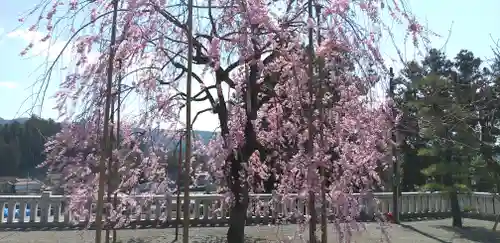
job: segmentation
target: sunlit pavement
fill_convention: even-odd
[[[387,231],[391,243],[464,243],[468,242],[485,243],[496,243],[500,242],[500,233],[490,232],[493,222],[468,219],[464,220],[465,229],[457,230],[451,227],[451,219],[411,222],[404,223],[402,226],[396,225],[391,225],[383,228]],[[5,243],[71,243],[76,242],[89,243],[94,241],[94,231],[0,231],[0,242]],[[173,242],[175,229],[169,228],[167,229],[150,229],[118,230],[118,238],[124,242],[134,239],[142,239],[144,243],[151,242],[158,243]],[[246,226],[246,234],[252,238],[259,238],[262,240],[257,242],[276,242],[280,239],[288,238],[288,236],[293,236],[296,231],[297,225],[287,225],[282,227],[270,226]],[[368,223],[364,232],[355,233],[352,242],[364,243],[379,242],[384,238],[380,225],[373,223]],[[211,227],[190,228],[191,242],[207,242],[202,240],[209,237],[224,237],[228,228],[222,227],[215,228]],[[329,242],[338,242],[337,236],[334,232],[333,226],[330,226]],[[297,235],[293,242],[303,242]],[[303,235],[307,235],[306,231]]]

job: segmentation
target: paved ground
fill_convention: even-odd
[[[467,219],[464,222],[465,228],[458,230],[449,227],[451,224],[451,219],[443,219],[445,220],[423,221],[406,223],[402,226],[392,226],[383,227],[387,230],[391,243],[500,243],[500,233],[491,232],[492,222]],[[93,242],[94,236],[94,232],[88,231],[25,231],[21,232],[11,231],[0,231],[0,243],[82,243]],[[153,243],[166,242],[170,243],[174,238],[174,229],[141,229],[137,230],[122,230],[118,231],[119,238],[124,243]],[[260,238],[261,240],[248,242],[278,242],[286,236],[293,236],[296,226],[294,225],[288,225],[281,228],[266,226],[254,226],[246,228],[247,236],[255,238]],[[191,242],[210,242],[214,243],[223,241],[207,241],[205,237],[223,237],[228,229],[223,227],[215,228],[210,228],[193,228],[190,230],[192,237]],[[366,227],[366,231],[358,233],[354,236],[352,242],[363,243],[380,242],[382,238],[381,228],[379,225],[369,223]],[[332,227],[329,242],[333,243],[338,241]],[[304,242],[297,237],[293,242]],[[133,241],[133,239],[141,239],[142,241]]]

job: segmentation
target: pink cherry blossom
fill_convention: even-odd
[[[115,148],[112,159],[121,174],[117,189],[126,193],[143,177],[160,182],[168,179],[159,163],[160,153],[165,152],[152,141],[146,141],[125,131],[136,125],[150,133],[158,122],[166,124],[168,133],[178,130],[179,114],[187,99],[183,91],[186,68],[187,39],[193,40],[194,63],[215,74],[215,83],[211,84],[194,70],[193,80],[202,88],[193,101],[205,100],[219,120],[220,134],[206,145],[199,144],[196,153],[208,156],[211,173],[231,204],[232,221],[228,235],[237,235],[235,243],[240,242],[243,233],[231,231],[246,222],[235,218],[248,208],[248,193],[270,189],[265,184],[272,180],[275,199],[289,200],[296,194],[319,193],[322,180],[326,180],[330,215],[338,231],[348,238],[353,230],[361,229],[355,220],[359,213],[358,200],[352,192],[368,192],[381,182],[377,172],[387,167],[384,161],[392,122],[387,103],[381,101],[374,105],[369,98],[369,91],[381,80],[386,80],[387,71],[379,48],[382,36],[388,31],[380,16],[385,10],[406,29],[416,43],[423,29],[411,14],[403,11],[398,1],[356,1],[350,0],[316,1],[323,11],[310,17],[307,12],[306,1],[222,0],[208,0],[196,7],[194,36],[188,36],[184,15],[186,6],[161,0],[120,0],[117,21],[117,43],[109,49],[109,31],[112,21],[112,0],[85,1],[59,0],[31,12],[40,16],[29,30],[44,32],[48,41],[65,29],[72,32],[66,49],[71,52],[74,63],[55,96],[61,117],[68,121],[63,130],[47,143],[47,165],[50,169],[64,171],[68,176],[66,190],[75,197],[70,210],[84,214],[84,205],[96,191],[94,167],[102,154],[100,147],[103,118],[106,72],[111,49],[116,52],[114,77],[121,82],[122,99],[131,92],[141,103],[137,116],[119,122],[123,129],[119,149],[128,148],[129,154]],[[114,209],[113,220],[126,224],[130,218],[120,212],[125,207],[141,208],[131,197],[124,197],[119,207]],[[307,35],[311,29],[316,38],[313,45],[314,71],[313,78],[308,71]],[[309,215],[299,215],[302,220],[301,228],[308,223]],[[310,93],[307,88],[312,79],[316,92]],[[312,111],[312,130],[308,125],[308,111]],[[318,174],[319,167],[327,171],[324,179]],[[136,146],[140,141],[150,146],[140,149]],[[33,46],[28,46],[21,54],[28,55]],[[136,167],[129,167],[126,161],[131,159]],[[223,90],[223,86],[230,87],[230,96]],[[368,24],[357,23],[357,19],[366,19]],[[305,145],[312,141],[312,151]],[[75,123],[76,117],[86,122]],[[315,88],[321,83],[322,92]]]

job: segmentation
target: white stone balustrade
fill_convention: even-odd
[[[49,192],[45,192],[40,195],[0,195],[0,203],[3,212],[0,216],[0,228],[32,228],[69,227],[74,225],[69,212],[63,209],[67,196],[53,195]],[[249,224],[269,224],[285,217],[293,222],[294,216],[300,216],[307,212],[305,201],[290,197],[282,201],[272,200],[272,194],[256,194],[251,196],[252,205],[249,211]],[[403,192],[400,198],[400,212],[402,218],[440,217],[449,215],[451,207],[447,195],[441,192]],[[228,208],[225,204],[222,195],[212,194],[204,195],[191,195],[190,219],[191,225],[219,225],[227,223],[229,215]],[[176,200],[175,196],[156,195],[152,197],[152,201],[134,221],[134,225],[139,224],[143,227],[168,227],[177,224]],[[459,201],[462,209],[467,215],[486,216],[492,217],[500,212],[500,200],[494,194],[481,192],[475,192],[459,195]],[[384,214],[392,211],[392,193],[388,192],[374,193],[379,213]],[[144,196],[135,196],[139,201],[148,199]],[[84,226],[89,219],[79,222]],[[183,217],[181,204],[179,215]],[[182,203],[182,195],[179,202]]]

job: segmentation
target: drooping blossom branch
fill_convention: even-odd
[[[130,124],[121,124],[123,129],[119,148],[113,149],[112,168],[106,168],[106,186],[110,191],[119,195],[118,204],[114,205],[110,202],[106,202],[107,222],[113,223],[112,227],[122,227],[141,214],[144,203],[150,203],[153,195],[169,193],[166,186],[169,182],[166,172],[165,161],[160,155],[165,154],[163,147],[147,146],[148,149],[141,148],[150,143],[145,132],[137,133]],[[95,120],[78,123],[64,124],[62,130],[46,143],[46,159],[40,167],[47,167],[49,172],[62,174],[64,178],[63,187],[68,196],[68,209],[76,222],[86,219],[92,219],[93,215],[90,205],[96,202],[99,175],[98,170],[98,164],[104,153],[101,150],[102,124]],[[149,191],[137,192],[138,186],[146,182],[157,182]]]
[[[315,5],[322,5],[324,19],[320,24],[306,16],[305,1],[244,1],[210,0],[196,6],[199,19],[194,36],[186,36],[184,4],[153,0],[122,0],[120,4],[118,27],[119,33],[116,47],[117,57],[122,60],[124,76],[133,77],[127,86],[142,100],[141,121],[148,125],[160,121],[170,124],[177,122],[177,113],[186,97],[178,85],[187,72],[185,64],[187,38],[191,38],[195,47],[194,64],[205,66],[205,71],[214,73],[215,79],[213,85],[201,76],[193,73],[193,78],[201,87],[200,92],[194,95],[194,101],[208,101],[209,110],[216,114],[219,120],[221,136],[208,144],[205,153],[212,158],[212,171],[221,187],[226,188],[232,200],[230,229],[228,234],[229,242],[241,242],[243,234],[249,193],[262,191],[269,180],[279,185],[267,187],[283,194],[317,191],[313,184],[318,181],[317,168],[324,167],[328,172],[331,204],[344,209],[334,217],[340,221],[353,222],[356,214],[355,200],[347,194],[353,191],[366,191],[377,182],[376,169],[381,166],[380,160],[386,140],[384,131],[386,114],[382,109],[371,108],[367,97],[376,82],[384,79],[385,67],[378,46],[386,29],[381,17],[382,13],[388,13],[408,30],[408,34],[416,41],[422,28],[398,1],[375,0],[371,1],[344,0],[336,1],[315,1]],[[90,15],[84,24],[77,26],[69,42],[76,46],[74,59],[79,60],[74,66],[76,71],[69,74],[58,95],[59,107],[64,113],[66,104],[73,100],[85,100],[90,104],[99,104],[102,83],[108,51],[95,49],[108,41],[105,36],[110,26],[110,1],[60,1],[45,10],[40,7],[41,16],[30,29],[39,31],[45,23],[48,34],[44,41],[53,37],[56,19],[78,19],[78,13]],[[324,97],[309,98],[305,86],[310,77],[305,70],[306,63],[304,37],[310,28],[321,28],[323,43],[314,48],[317,61],[324,57],[326,72],[330,74],[324,81],[329,90]],[[308,156],[304,147],[308,133],[317,133],[304,127],[307,122],[303,112],[310,100],[323,99],[325,116],[314,116],[315,130],[322,130],[324,143],[314,136],[314,157]],[[224,87],[231,89],[232,97],[225,96]],[[89,53],[96,53],[96,61],[90,61]],[[283,183],[290,183],[290,190],[285,190]],[[362,25],[358,19],[366,19],[367,24]]]

